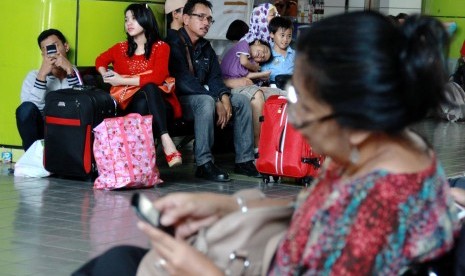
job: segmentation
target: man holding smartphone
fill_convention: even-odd
[[[42,63],[39,69],[30,71],[23,82],[21,93],[21,104],[16,110],[16,119],[18,131],[21,137],[23,149],[26,151],[36,140],[43,139],[44,135],[44,128],[43,111],[45,103],[45,95],[51,91],[72,87],[80,83],[74,67],[68,59],[67,55],[70,48],[64,36],[59,30],[53,29],[49,29],[42,32],[38,37],[38,43],[41,50],[42,59]]]

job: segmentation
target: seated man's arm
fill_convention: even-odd
[[[38,70],[33,71],[29,72],[24,81],[21,90],[21,102],[31,102],[38,106],[44,105],[46,90],[46,80],[40,80],[38,77]]]
[[[213,49],[214,48],[210,48],[210,53],[209,57],[210,63],[209,68],[210,66],[210,71],[207,77],[207,82],[209,87],[211,91],[217,95],[217,97],[221,98],[223,94],[224,95],[230,95],[230,90],[225,84],[222,77],[222,73],[220,65],[216,54]]]

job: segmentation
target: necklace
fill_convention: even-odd
[[[352,179],[364,174],[371,172],[375,168],[379,167],[378,165],[382,163],[385,159],[387,155],[390,155],[392,149],[388,144],[382,148],[376,151],[371,154],[366,158],[362,157],[365,155],[361,154],[360,162],[353,164],[349,162],[346,166],[341,166],[340,177],[343,179]]]

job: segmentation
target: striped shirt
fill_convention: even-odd
[[[29,72],[24,81],[22,86],[21,93],[21,102],[32,102],[42,111],[44,107],[45,103],[45,96],[48,92],[72,87],[79,84],[79,80],[77,76],[68,76],[62,80],[50,74],[46,77],[46,81],[41,81],[37,79],[38,70],[34,70]]]

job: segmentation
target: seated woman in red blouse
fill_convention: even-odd
[[[130,4],[125,11],[125,28],[127,36],[127,41],[118,43],[97,57],[95,64],[98,71],[103,77],[105,82],[115,86],[139,86],[140,88],[131,99],[127,107],[119,105],[119,109],[124,109],[125,113],[134,112],[144,114],[148,111],[153,117],[153,130],[155,138],[159,137],[163,147],[169,167],[182,165],[181,154],[177,151],[176,147],[168,133],[166,119],[166,108],[161,89],[159,87],[169,75],[168,66],[170,51],[169,45],[163,42],[160,37],[157,23],[150,8],[144,4]],[[112,63],[114,71],[107,69]]]

